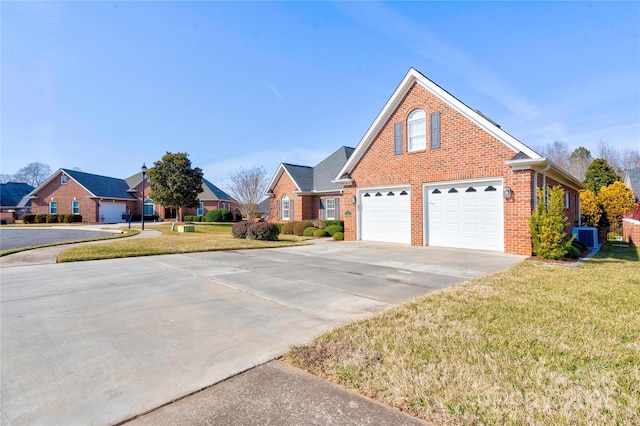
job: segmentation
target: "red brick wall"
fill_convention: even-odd
[[[623,236],[626,241],[635,246],[640,246],[640,221],[632,219],[625,218],[622,223],[623,227]]]
[[[530,216],[532,204],[531,188],[532,171],[514,171],[504,163],[516,153],[431,93],[419,85],[414,85],[409,91],[373,141],[351,174],[355,184],[345,188],[345,200],[355,193],[355,187],[363,187],[407,184],[411,186],[412,220],[412,245],[423,245],[423,183],[497,177],[503,179],[504,188],[511,187],[515,197],[504,202],[505,225],[505,252],[526,255],[531,255],[531,245],[526,218]],[[407,152],[407,116],[417,108],[423,109],[427,116],[427,149],[415,152]],[[441,112],[441,148],[430,149],[429,133],[430,129],[429,115],[434,112]],[[394,156],[393,125],[399,121],[403,122],[403,154]],[[357,210],[352,208],[352,215],[345,218],[345,239],[352,240],[356,239],[356,222]]]
[[[52,200],[57,202],[57,214],[72,214],[72,201],[75,200],[79,201],[80,213],[83,222],[92,223],[96,223],[100,221],[99,214],[99,199],[93,198],[88,198],[90,195],[86,190],[69,177],[66,184],[62,185],[59,173],[48,185],[39,190],[37,194],[38,198],[32,199],[31,213],[36,214],[49,214],[49,202]],[[119,200],[109,200],[103,199],[102,202],[112,202],[125,203],[130,210],[135,209],[134,202]]]

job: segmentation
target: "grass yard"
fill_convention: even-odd
[[[147,225],[147,229],[154,229],[162,232],[161,236],[153,238],[144,238],[125,240],[107,244],[82,246],[72,248],[61,253],[57,258],[58,262],[67,262],[153,255],[240,249],[283,247],[304,244],[304,239],[294,236],[281,237],[279,241],[263,241],[240,239],[233,238],[231,234],[232,224],[195,224],[196,232],[182,233],[171,231],[171,225],[150,226]]]
[[[306,346],[292,348],[282,360],[438,425],[485,424],[565,424],[640,424],[640,249],[606,245],[595,258],[577,268],[526,261],[503,272],[464,283],[392,309],[375,317],[346,325],[316,339]]]

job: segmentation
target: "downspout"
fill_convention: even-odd
[[[537,205],[537,181],[538,175],[539,173],[543,173],[543,182],[542,187],[545,188],[546,184],[546,176],[545,172],[549,170],[551,166],[551,163],[547,163],[546,167],[540,170],[534,172],[533,182],[534,196],[534,201],[533,205],[534,209],[534,211]]]

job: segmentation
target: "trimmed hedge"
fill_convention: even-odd
[[[234,238],[274,241],[278,240],[279,230],[276,224],[265,222],[261,222],[253,223],[244,221],[234,223],[232,230],[232,235]]]
[[[72,214],[26,214],[22,216],[23,223],[73,223],[82,222],[82,215]]]
[[[159,215],[154,215],[148,216],[150,215],[145,215],[144,218],[145,222],[155,222],[159,220]],[[141,215],[139,214],[135,214],[137,215],[132,215],[131,220],[133,222],[141,222]]]
[[[344,221],[342,220],[324,220],[325,228],[332,225],[338,225],[344,228]]]
[[[329,236],[328,232],[324,229],[319,229],[315,231],[314,230],[313,236],[316,237],[325,237]]]
[[[333,235],[333,240],[339,241],[343,241],[344,239],[344,233],[342,232],[335,232]]]
[[[303,233],[303,236],[307,237],[311,237],[316,230],[318,230],[318,228],[314,227],[309,227],[305,229]]]
[[[325,229],[328,233],[331,237],[332,236],[337,232],[344,232],[344,230],[342,226],[338,225],[330,225],[325,228]]]
[[[185,215],[183,219],[186,222],[201,222],[203,217],[202,216],[192,215]]]
[[[312,222],[306,221],[302,221],[300,222],[296,222],[294,226],[294,230],[293,231],[295,235],[299,236],[303,236],[305,229],[306,229],[313,226]]]
[[[207,222],[233,222],[233,216],[231,212],[227,209],[223,208],[220,208],[211,210],[204,216],[202,221]]]
[[[281,231],[283,234],[292,235],[294,232],[294,226],[296,222],[292,221],[290,221],[284,223]]]

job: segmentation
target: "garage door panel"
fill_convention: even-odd
[[[361,232],[360,239],[364,240],[375,241],[396,242],[401,243],[410,244],[411,240],[411,225],[410,202],[409,188],[403,188],[399,189],[376,189],[367,191],[359,197],[361,201],[360,214],[360,228]],[[404,190],[404,194],[400,193]]]
[[[502,183],[498,182],[485,182],[470,185],[456,184],[440,184],[436,187],[427,187],[425,191],[427,211],[425,216],[427,233],[426,240],[428,245],[504,251]]]
[[[122,214],[126,212],[126,205],[123,203],[102,203],[99,207],[99,217],[102,222],[122,222]]]

